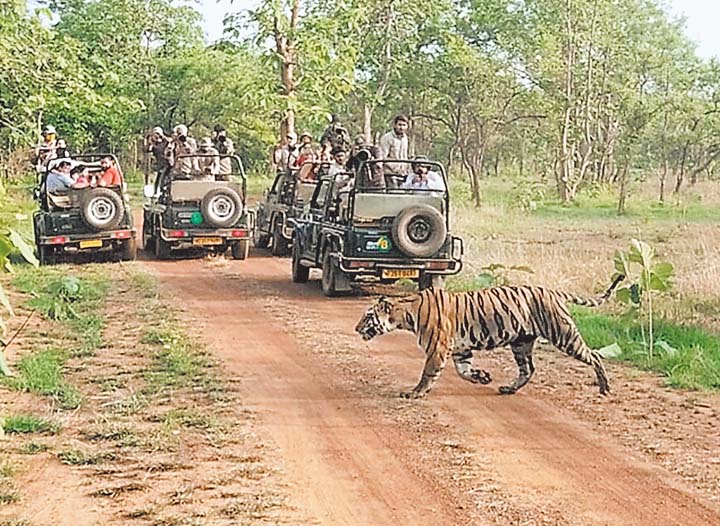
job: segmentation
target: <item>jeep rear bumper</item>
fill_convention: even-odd
[[[96,232],[84,234],[61,234],[53,236],[39,236],[36,240],[36,245],[49,245],[61,247],[66,251],[87,251],[100,250],[112,248],[119,242],[137,238],[137,231],[133,228],[131,229],[121,229],[109,231]]]
[[[452,237],[452,252],[450,257],[440,258],[416,258],[410,259],[392,258],[347,257],[340,254],[336,256],[339,267],[345,273],[357,276],[373,276],[383,279],[400,279],[408,276],[398,275],[403,274],[410,275],[410,279],[420,278],[423,274],[444,275],[454,275],[460,272],[462,268],[462,256],[465,249],[461,238]]]
[[[171,229],[161,228],[160,233],[161,238],[166,242],[181,245],[204,246],[210,247],[214,246],[227,245],[234,242],[251,239],[252,235],[252,229],[245,226],[239,226],[235,228],[221,229],[186,229],[188,228]]]

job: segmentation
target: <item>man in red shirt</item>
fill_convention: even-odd
[[[112,157],[106,157],[101,160],[101,166],[103,171],[98,180],[98,186],[106,187],[109,186],[122,186],[122,176]]]

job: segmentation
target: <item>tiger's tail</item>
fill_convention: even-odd
[[[577,305],[592,307],[597,307],[606,302],[617,287],[627,276],[618,273],[610,286],[603,295],[597,298],[585,298],[568,294],[566,295],[565,300]]]

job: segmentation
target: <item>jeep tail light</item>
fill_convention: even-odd
[[[186,232],[183,230],[169,230],[168,233],[168,237],[175,238],[179,238],[186,237]]]
[[[246,230],[232,230],[231,235],[231,237],[245,238],[249,237],[249,232]]]
[[[449,262],[445,261],[431,261],[426,264],[426,268],[428,269],[439,270],[444,270],[449,268],[450,264]]]
[[[70,241],[69,240],[68,238],[63,236],[55,236],[51,238],[50,237],[49,243],[52,244],[64,244]]]
[[[361,268],[365,267],[367,268],[371,268],[375,266],[375,262],[369,261],[349,261],[346,265],[347,268]]]
[[[119,231],[111,233],[111,237],[117,239],[127,239],[131,237],[131,231],[125,230],[121,231]]]

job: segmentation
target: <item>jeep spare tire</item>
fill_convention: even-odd
[[[438,210],[428,205],[415,205],[402,210],[396,217],[392,226],[392,237],[398,249],[406,255],[412,257],[427,257],[431,256],[441,249],[445,242],[447,235],[447,230],[444,218]]]
[[[85,191],[82,196],[80,204],[81,210],[81,215],[84,221],[91,229],[99,231],[116,229],[120,224],[125,214],[123,201],[122,197],[116,192],[108,188],[95,188]]]
[[[221,187],[210,190],[203,198],[201,202],[201,212],[206,223],[219,228],[226,228],[235,225],[242,215],[243,209],[242,201],[239,195],[234,189],[226,187]]]

